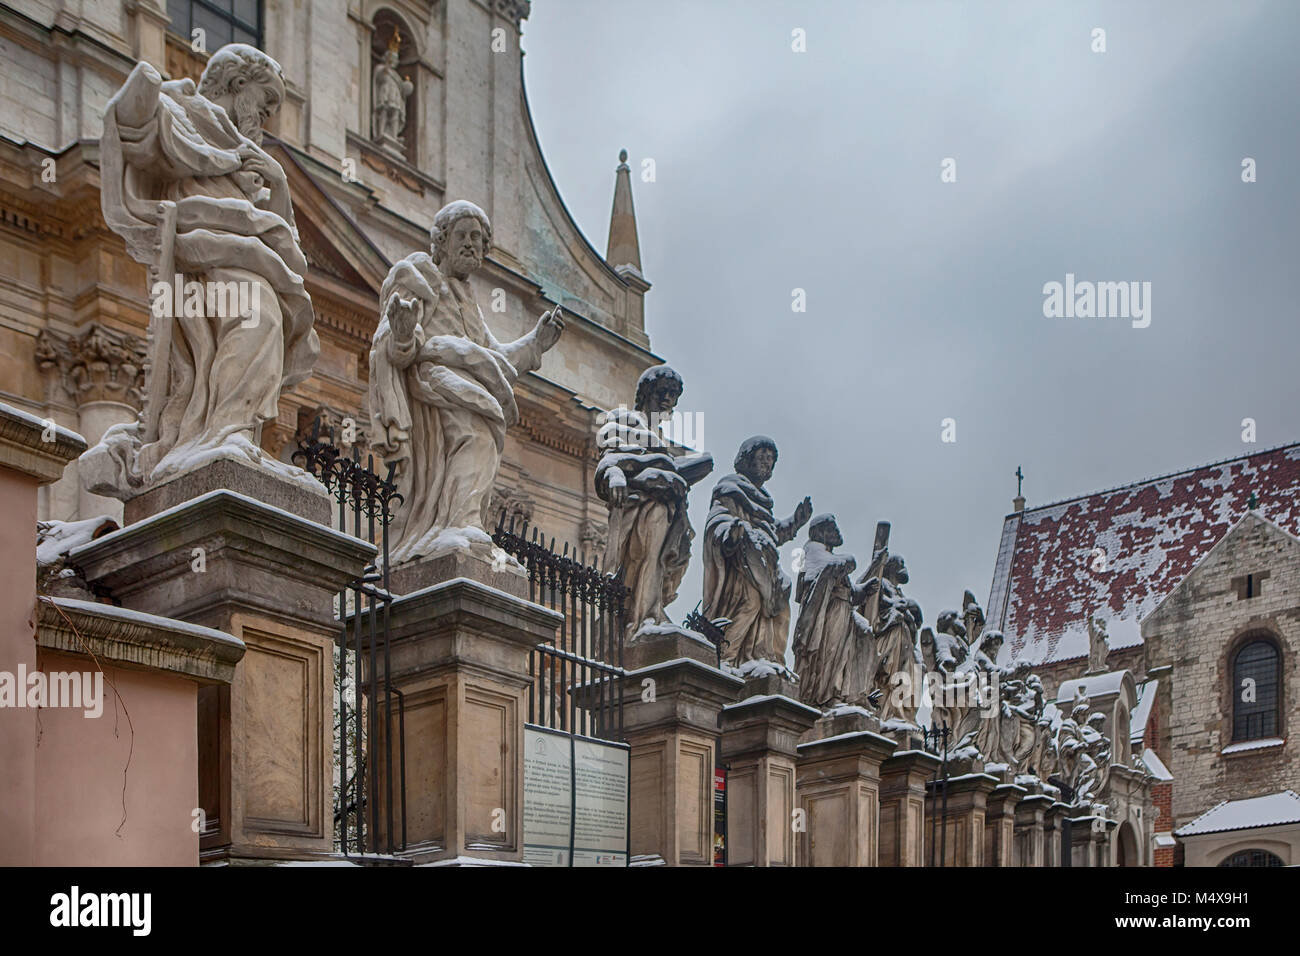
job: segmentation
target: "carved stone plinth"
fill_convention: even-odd
[[[821,712],[794,699],[792,694],[748,693],[772,682],[768,677],[747,681],[739,702],[724,707],[722,715],[721,755],[727,767],[727,866],[795,866],[796,755],[799,737],[814,725]]]
[[[1013,865],[1013,855],[1015,824],[1015,808],[1028,792],[1026,788],[1013,783],[1002,783],[997,786],[986,799],[983,865],[1005,867]]]
[[[390,608],[390,679],[405,700],[407,855],[415,862],[522,862],[523,853],[523,736],[530,650],[539,643],[552,640],[563,617],[556,612],[469,579],[459,578],[426,587],[396,599]],[[360,632],[368,634],[369,622],[363,612]],[[385,750],[382,734],[376,752]]]
[[[261,467],[233,459],[219,459],[193,471],[178,475],[124,500],[124,520],[127,526],[187,502],[215,489],[230,489],[269,505],[314,522],[330,527],[337,526],[336,508],[324,487],[304,473],[294,482]]]
[[[939,758],[922,750],[902,750],[885,760],[880,767],[880,845],[878,860],[879,866],[916,867],[925,865],[926,840],[925,809],[926,784],[934,775],[941,762]]]
[[[125,607],[212,627],[240,639],[247,648],[230,685],[199,688],[199,800],[208,824],[200,843],[203,858],[301,858],[330,853],[332,842],[332,783],[334,596],[374,558],[373,546],[243,494],[221,488],[179,504],[71,551],[69,561],[93,588],[110,594]]]
[[[631,854],[635,856],[658,854],[670,865],[709,866],[713,864],[713,783],[721,708],[734,701],[744,681],[717,668],[714,646],[683,631],[656,635],[654,639],[628,644],[624,655],[627,675],[622,684],[626,741],[630,744]]]
[[[1052,799],[1043,793],[1030,791],[1015,807],[1013,852],[1011,865],[1021,867],[1047,867],[1045,820],[1047,811],[1053,803]]]
[[[942,783],[929,785],[926,812],[934,815],[940,821],[939,828],[945,831],[936,837],[940,845],[936,852],[936,860],[941,860],[940,865],[951,867],[976,867],[984,865],[986,801],[999,783],[998,777],[979,772],[949,778],[947,782],[946,819]]]
[[[1063,865],[1062,851],[1063,847],[1063,836],[1066,820],[1071,814],[1071,809],[1061,802],[1054,802],[1045,810],[1044,823],[1044,865],[1048,867],[1059,867]]]
[[[798,834],[798,866],[877,866],[879,858],[880,767],[895,751],[895,742],[869,729],[858,729],[801,744],[798,749],[797,788],[804,830]],[[864,726],[876,721],[863,717],[860,722]]]
[[[1115,821],[1091,814],[1070,817],[1070,828],[1072,856],[1071,865],[1075,867],[1099,867],[1108,865],[1110,846],[1110,834],[1116,825]]]
[[[459,548],[436,556],[419,558],[393,567],[390,573],[389,588],[395,594],[408,594],[433,584],[460,578],[474,580],[522,599],[529,598],[529,581],[526,573],[515,560],[504,556],[504,552],[494,561]]]

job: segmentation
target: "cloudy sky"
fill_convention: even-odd
[[[681,407],[704,415],[704,444],[718,464],[693,497],[692,522],[702,528],[714,479],[728,472],[739,441],[753,433],[772,435],[781,453],[770,489],[784,516],[804,494],[839,518],[848,549],[865,566],[876,520],[892,521],[891,549],[904,554],[928,625],[968,587],[986,601],[1003,518],[1010,508],[1020,464],[1030,507],[1298,439],[1296,294],[1300,145],[1300,4],[1288,2],[1009,3],[536,0],[524,29],[526,83],[543,150],[569,208],[595,248],[604,251],[618,149],[628,148],[635,173],[652,157],[656,181],[634,180],[652,345],[687,381]],[[1150,326],[1136,329],[1128,318],[1045,318],[1043,286],[1069,273],[1082,280],[1151,282]],[[701,572],[697,554],[674,611],[682,615],[700,598]],[[1242,419],[1256,419],[1258,444],[1242,444]],[[1258,182],[1242,183],[1242,160],[1255,159]],[[791,311],[794,289],[806,290],[807,312]],[[940,181],[946,158],[956,160],[956,183]],[[955,443],[941,441],[945,418],[955,419]],[[806,31],[806,53],[791,50],[795,29]],[[1093,52],[1095,27],[1105,29],[1105,52]]]

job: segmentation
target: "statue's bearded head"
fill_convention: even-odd
[[[480,267],[490,248],[491,240],[491,225],[485,212],[472,202],[457,200],[445,206],[436,214],[431,232],[431,255],[434,262],[458,278],[464,278]]]
[[[264,123],[279,112],[285,96],[285,89],[281,67],[275,60],[250,45],[233,42],[224,46],[212,55],[198,83],[199,94],[223,108],[242,135],[259,144],[262,140]]]
[[[733,463],[736,471],[761,487],[772,475],[777,458],[777,448],[773,440],[764,436],[754,436],[743,442]]]
[[[910,577],[907,571],[903,557],[898,554],[891,554],[886,561],[884,568],[884,577],[897,585],[909,583]]]
[[[669,413],[673,411],[683,391],[683,381],[678,373],[668,365],[657,365],[646,369],[639,378],[636,389],[635,408],[643,413]]]
[[[808,535],[810,539],[821,543],[829,549],[843,544],[843,539],[834,514],[822,514],[811,519],[808,529]]]

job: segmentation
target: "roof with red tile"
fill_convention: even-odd
[[[1141,643],[1138,625],[1247,511],[1252,491],[1258,498],[1258,514],[1300,537],[1300,442],[1011,514],[1006,517],[988,605],[988,626],[1001,629],[1006,637],[1002,657],[1041,663],[1087,656],[1086,619],[1091,614],[1107,619],[1111,650]]]

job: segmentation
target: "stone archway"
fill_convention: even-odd
[[[1117,835],[1117,846],[1116,865],[1120,867],[1136,867],[1142,865],[1136,831],[1131,821],[1125,821],[1119,828]]]

